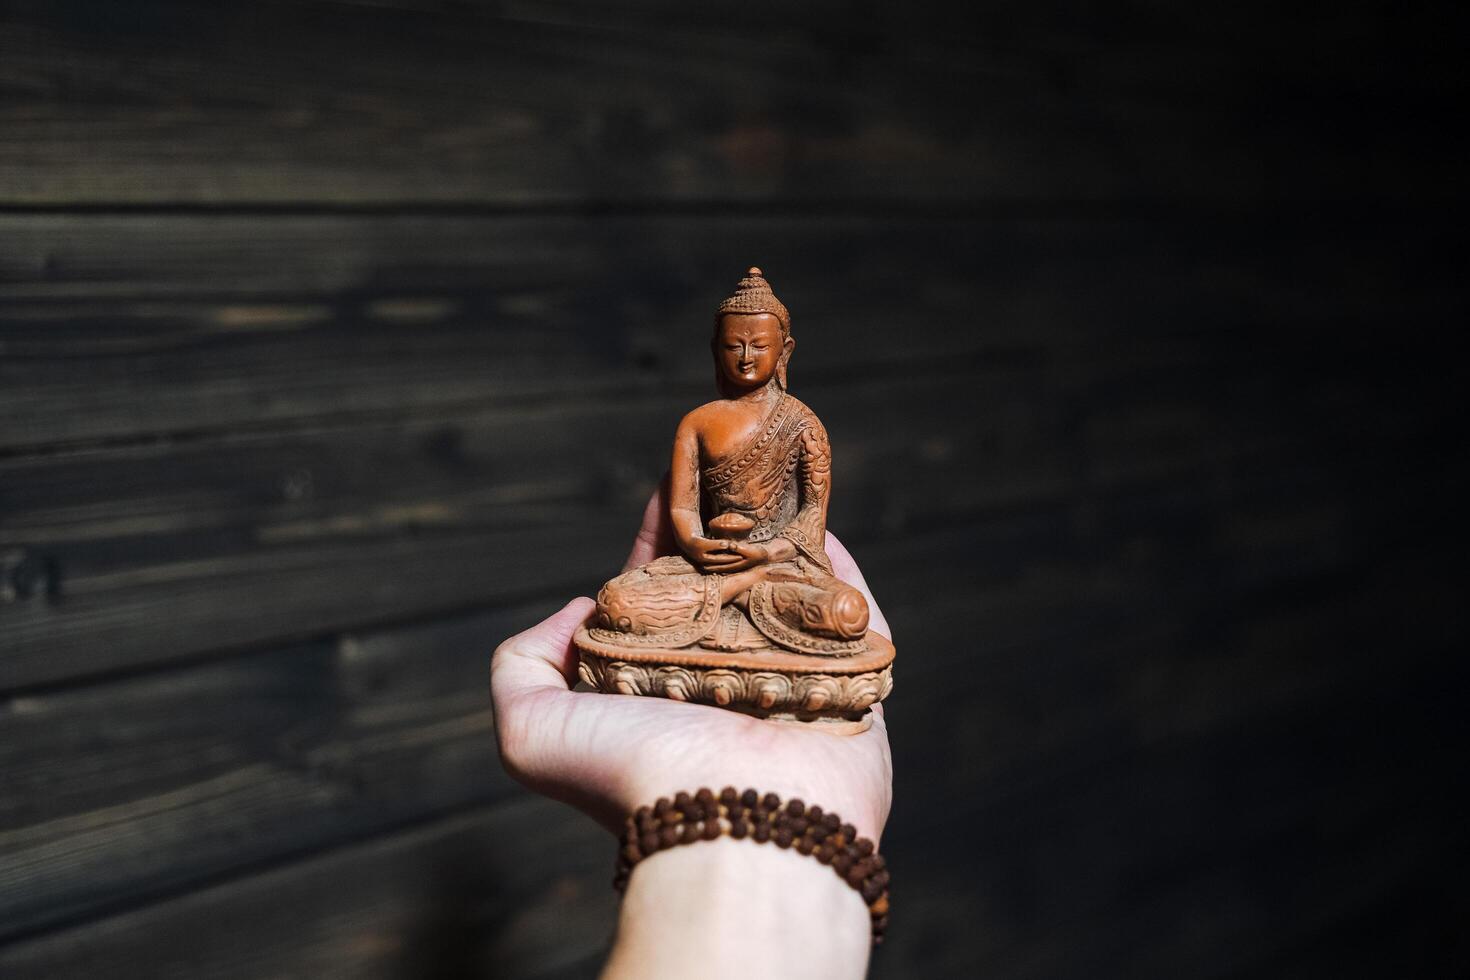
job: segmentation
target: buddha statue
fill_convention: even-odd
[[[819,721],[864,728],[867,708],[891,689],[892,644],[868,630],[868,606],[861,592],[836,578],[824,548],[831,479],[831,455],[826,431],[814,412],[787,391],[788,367],[795,347],[790,316],[758,268],[752,268],[717,311],[712,348],[720,397],[687,414],[676,430],[670,471],[669,516],[680,554],[661,557],[610,580],[600,590],[593,619],[576,634],[583,680],[599,690],[709,703],[779,720]]]

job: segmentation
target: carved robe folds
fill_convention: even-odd
[[[759,581],[722,606],[723,575],[703,573],[681,555],[661,558],[610,580],[599,593],[597,612],[589,634],[596,640],[615,647],[672,649],[696,646],[717,650],[754,652],[772,647],[815,656],[844,657],[864,652],[869,609],[861,592],[835,578],[824,550],[826,505],[830,482],[830,455],[826,433],[816,415],[789,393],[778,401],[757,433],[743,447],[701,470],[701,497],[706,525],[714,516],[739,515],[725,520],[750,528],[745,538],[754,544],[784,537],[798,550],[795,558],[762,566]]]

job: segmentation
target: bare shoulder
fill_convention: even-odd
[[[704,404],[692,410],[685,415],[678,426],[678,433],[682,435],[696,435],[706,429],[711,422],[727,409],[727,403],[722,400],[715,400]]]

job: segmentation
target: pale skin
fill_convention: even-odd
[[[667,700],[573,691],[577,660],[570,635],[594,610],[594,601],[583,596],[538,625],[501,643],[492,660],[491,692],[502,759],[507,771],[532,789],[578,807],[615,832],[633,809],[682,790],[747,786],[819,804],[854,824],[860,835],[879,841],[891,803],[891,758],[882,706],[875,704],[873,726],[859,735],[837,736],[791,724],[777,724],[710,707]],[[859,895],[815,859],[748,840],[721,839],[665,850],[641,862],[633,873],[621,909],[605,978],[728,977],[857,978],[865,974],[869,949],[867,911]],[[625,568],[637,567],[677,548],[663,489],[651,499]],[[851,556],[829,532],[825,545],[836,575],[861,591],[870,605],[870,629],[889,636],[889,627]]]
[[[712,346],[728,397],[709,402],[686,415],[676,431],[670,473],[670,513],[676,544],[692,563],[703,571],[727,575],[721,600],[727,602],[738,599],[761,577],[761,566],[792,559],[797,548],[783,537],[759,544],[711,538],[701,534],[700,499],[700,471],[741,446],[754,435],[782,393],[776,379],[779,365],[790,358],[796,341],[783,333],[780,320],[772,314],[722,314]]]

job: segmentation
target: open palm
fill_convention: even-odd
[[[718,708],[657,698],[574,691],[578,659],[570,638],[596,607],[591,598],[579,597],[551,617],[502,643],[493,657],[491,690],[502,761],[509,772],[532,789],[576,806],[615,830],[631,810],[682,790],[750,787],[819,804],[854,824],[862,835],[878,840],[891,803],[891,760],[882,705],[873,705],[873,726],[858,735],[835,735],[794,723],[772,723]],[[625,569],[674,552],[663,490],[651,497]],[[829,532],[825,546],[837,576],[862,591],[870,604],[870,628],[889,636],[888,625],[849,552]]]

